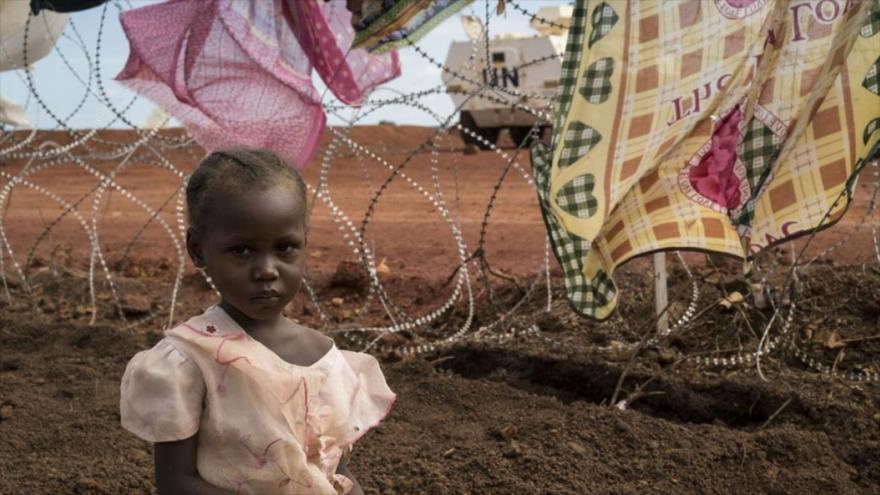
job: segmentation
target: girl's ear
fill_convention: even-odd
[[[187,228],[186,241],[186,245],[187,251],[194,265],[198,268],[203,268],[206,266],[202,250],[202,243],[198,231],[192,227]]]

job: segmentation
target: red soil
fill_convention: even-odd
[[[654,307],[646,260],[630,262],[617,276],[623,292],[618,315],[603,324],[581,320],[567,308],[556,277],[553,308],[545,312],[546,293],[539,289],[526,299],[512,323],[519,328],[536,323],[546,338],[518,338],[502,345],[470,341],[414,359],[383,355],[383,370],[399,398],[388,419],[357,445],[351,469],[370,494],[474,494],[809,493],[874,494],[880,491],[880,385],[848,382],[818,374],[787,353],[776,353],[762,361],[763,381],[753,367],[704,370],[686,359],[695,356],[724,356],[724,349],[754,350],[770,311],[760,310],[732,264],[721,274],[703,266],[703,255],[690,255],[701,292],[700,315],[655,346],[637,347]],[[161,338],[174,270],[174,246],[159,225],[151,224],[131,250],[132,263],[116,263],[148,216],[118,193],[104,195],[97,213],[103,250],[113,266],[128,318],[120,321],[105,283],[97,283],[98,319],[92,326],[86,274],[88,243],[75,220],[65,217],[41,244],[28,270],[31,294],[12,276],[9,297],[0,288],[0,495],[154,493],[152,447],[119,427],[119,379],[128,359]],[[874,190],[860,184],[854,204],[839,225],[818,235],[809,251],[814,253],[847,238],[831,259],[804,270],[792,334],[797,345],[816,360],[841,372],[877,372],[880,353],[880,269],[873,258],[870,222],[858,229]],[[382,197],[368,232],[391,272],[382,279],[393,300],[411,314],[423,314],[450,292],[442,283],[456,262],[451,232],[429,203],[398,179]],[[522,278],[535,273],[543,255],[544,228],[530,186],[513,170],[491,215],[486,253],[493,268]],[[460,214],[469,251],[475,249],[483,211],[505,162],[488,151],[472,155],[440,151],[440,178],[445,201],[456,202],[452,170],[457,168]],[[366,294],[332,281],[340,259],[355,258],[319,202],[313,213],[310,263],[316,291],[334,323],[349,321]],[[22,266],[37,237],[62,210],[42,195],[16,187],[4,219],[6,233]],[[356,157],[336,158],[329,176],[332,197],[357,226],[372,194],[388,174],[380,165],[366,161],[370,182]],[[140,152],[117,181],[155,209],[181,184],[173,174],[145,164],[152,156]],[[353,138],[396,165],[431,134],[429,129],[383,126],[353,129]],[[67,165],[35,174],[33,180],[71,202],[83,197],[97,184],[80,169]],[[477,323],[489,323],[523,293],[501,278],[493,279],[493,296],[478,282]],[[453,332],[466,316],[461,302],[434,326],[394,336],[391,343],[422,343]],[[197,313],[215,297],[198,277],[187,275],[178,302],[178,318]],[[670,295],[674,316],[682,313],[691,285],[680,265],[670,262]],[[404,170],[431,192],[430,153],[418,152]],[[195,148],[160,152],[175,164],[189,171],[201,153]],[[309,306],[293,305],[290,315],[318,329],[323,323]],[[747,295],[742,304],[726,311],[714,303],[734,289]],[[376,303],[360,321],[368,325],[389,322]],[[132,134],[102,130],[101,139],[132,142]],[[309,184],[317,184],[318,159],[304,171]],[[15,174],[25,163],[9,160],[0,170]],[[613,395],[627,400],[626,411],[608,405]],[[120,162],[89,160],[104,172]],[[162,213],[175,229],[173,201]],[[91,222],[88,196],[79,211]],[[48,137],[62,144],[68,138],[58,134]],[[337,333],[341,347],[354,345]]]

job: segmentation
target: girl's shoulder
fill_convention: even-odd
[[[335,349],[335,343],[333,339],[319,331],[302,325],[291,322],[296,337],[290,340],[292,345],[303,350],[303,361],[315,363],[321,361],[329,354],[333,353]]]

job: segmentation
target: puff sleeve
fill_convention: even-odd
[[[121,382],[120,413],[122,426],[144,440],[155,443],[181,440],[190,437],[198,432],[205,394],[205,384],[198,366],[165,338],[151,349],[139,352],[128,363]]]
[[[369,430],[377,425],[387,416],[397,396],[389,388],[377,360],[369,354],[349,351],[341,351],[346,362],[357,378],[357,385],[352,398],[349,420],[350,434],[354,433],[349,441],[354,442]]]
[[[385,418],[396,399],[396,395],[389,388],[376,359],[368,354],[334,350],[337,355],[316,400],[310,404],[308,412],[309,424],[313,427],[319,441],[319,466],[339,493],[348,493],[352,485],[351,480],[335,472],[342,457],[367,431],[376,426]]]
[[[332,451],[339,449],[336,453],[341,454],[343,448],[349,447],[369,430],[379,424],[388,413],[396,398],[395,394],[389,389],[378,363],[375,358],[367,354],[349,351],[339,351],[339,356],[330,375],[321,390],[319,400],[310,407],[309,414],[313,414],[320,435],[324,437],[326,452],[332,459],[335,455]]]

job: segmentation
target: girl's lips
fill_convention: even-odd
[[[267,293],[263,293],[252,297],[251,299],[255,301],[266,301],[275,302],[281,299],[281,295],[276,292],[271,292]]]
[[[256,307],[271,308],[276,308],[280,304],[281,298],[280,296],[267,296],[263,297],[255,297],[251,299],[251,303]]]

